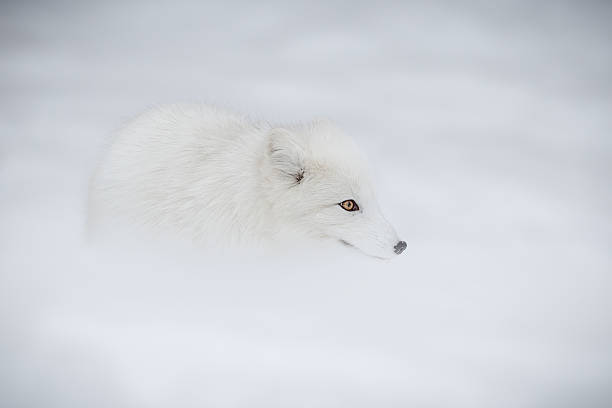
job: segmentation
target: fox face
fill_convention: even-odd
[[[350,138],[329,122],[317,122],[310,125],[290,128],[277,128],[270,131],[267,142],[267,152],[268,170],[265,189],[274,213],[285,224],[289,224],[304,233],[316,237],[325,237],[337,240],[373,257],[388,259],[400,254],[406,247],[405,241],[400,241],[394,229],[382,215],[375,196],[364,159]]]

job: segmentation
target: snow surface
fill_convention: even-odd
[[[612,88],[611,7],[604,2],[314,2],[46,2],[14,1],[0,4],[0,407],[611,407],[612,360],[611,239]],[[311,252],[306,250],[258,260],[253,254],[210,254],[177,245],[134,244],[88,245],[83,234],[87,180],[110,133],[126,119],[154,104],[183,101],[209,101],[276,122],[297,121],[323,116],[334,118],[367,150],[377,175],[381,205],[409,248],[392,262],[379,262],[349,250]]]

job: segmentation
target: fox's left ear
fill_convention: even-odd
[[[298,184],[304,176],[304,162],[305,154],[304,150],[290,131],[282,128],[275,128],[270,131],[268,142],[268,151],[270,162],[272,167],[288,177],[292,177]]]

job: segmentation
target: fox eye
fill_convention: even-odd
[[[357,204],[353,199],[348,199],[350,200],[346,200],[338,204],[343,208],[343,209],[350,212],[359,210],[359,206]]]

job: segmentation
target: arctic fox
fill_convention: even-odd
[[[150,110],[135,118],[118,132],[107,154],[93,177],[90,192],[90,221],[94,224],[109,220],[128,219],[141,226],[173,230],[192,240],[210,244],[246,244],[264,241],[281,241],[298,236],[333,239],[354,247],[371,256],[387,259],[403,252],[406,246],[380,212],[368,175],[364,159],[352,140],[329,121],[316,121],[308,124],[277,127],[262,123],[207,105],[169,105]]]

